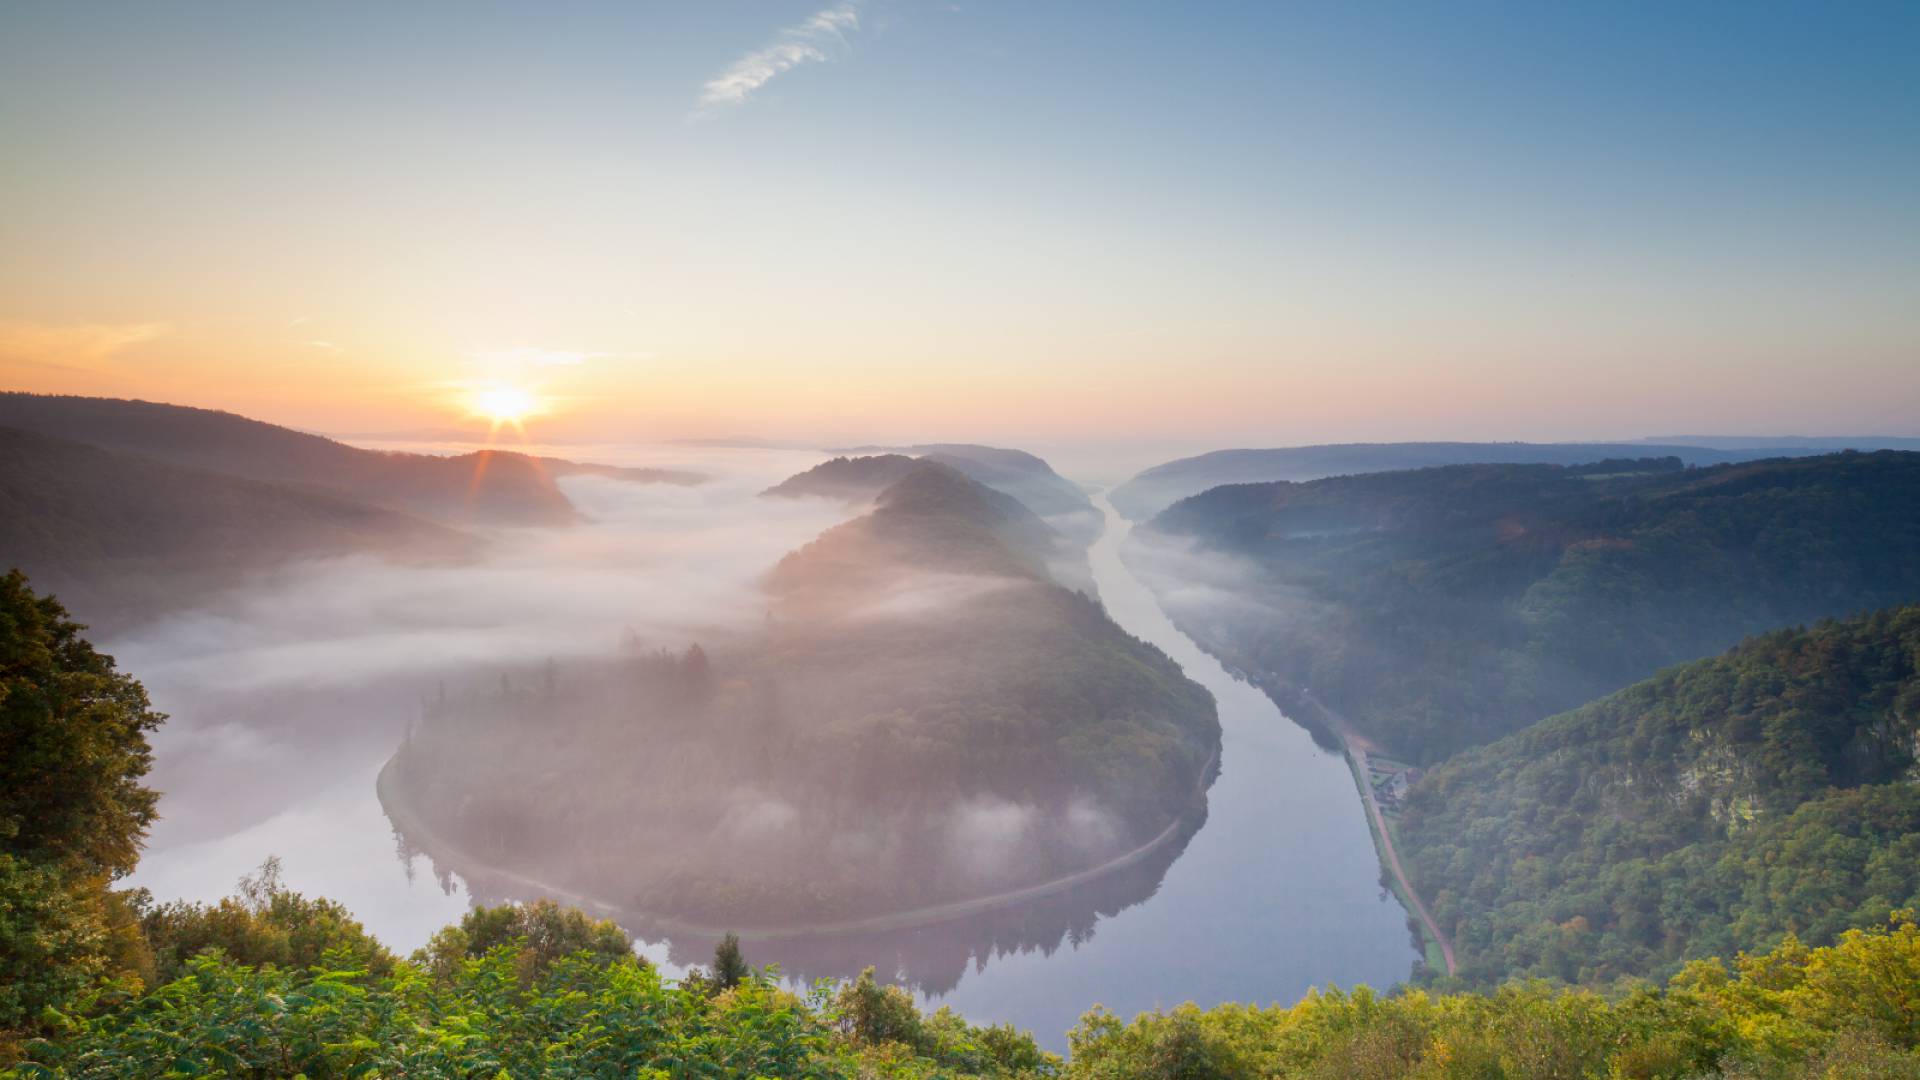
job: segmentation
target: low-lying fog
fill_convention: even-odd
[[[787,450],[571,446],[539,450],[582,461],[693,468],[714,478],[701,486],[642,485],[582,476],[563,484],[591,521],[573,528],[490,531],[485,559],[471,565],[418,567],[352,560],[302,565],[212,610],[179,617],[103,643],[172,716],[155,739],[162,816],[133,882],[164,898],[216,899],[269,854],[280,856],[291,887],[340,900],[394,950],[409,951],[466,910],[469,897],[459,880],[437,881],[424,855],[402,869],[399,842],[374,793],[376,775],[428,701],[518,678],[551,656],[560,668],[627,651],[724,642],[726,633],[765,627],[766,604],[757,582],[782,557],[863,508],[812,499],[761,499],[759,491],[831,455]],[[1414,958],[1402,911],[1378,885],[1379,870],[1350,773],[1251,687],[1235,680],[1175,630],[1118,558],[1125,525],[1112,511],[1091,560],[1102,601],[1122,628],[1163,648],[1219,702],[1221,775],[1208,792],[1207,819],[1150,859],[1091,885],[971,919],[857,937],[747,941],[749,959],[810,976],[851,976],[870,963],[979,1021],[1019,1023],[1056,1050],[1082,1009],[1097,999],[1123,1014],[1183,1000],[1292,1000],[1312,985],[1391,984],[1405,976]],[[982,852],[1028,830],[1021,806],[983,800],[956,809],[954,846]],[[933,577],[897,600],[912,613],[979,598],[980,582]],[[684,936],[641,949],[671,973],[705,960],[711,942]],[[1231,598],[1240,567],[1182,568],[1198,584],[1181,602]],[[1090,843],[1106,842],[1099,808],[1081,807],[1074,821]],[[783,812],[778,806],[741,806],[736,826],[765,827]]]
[[[427,699],[542,660],[608,656],[632,644],[675,649],[760,622],[766,609],[756,582],[781,556],[857,510],[820,499],[758,499],[758,491],[821,460],[821,454],[781,450],[571,446],[538,451],[603,463],[687,467],[714,477],[702,485],[639,484],[588,476],[566,478],[563,488],[590,520],[576,527],[489,530],[486,556],[468,565],[417,566],[357,558],[299,564],[209,610],[173,617],[104,643],[124,667],[142,680],[169,721],[157,735],[153,785],[164,792],[161,814],[134,882],[162,897],[214,898],[269,853],[281,856],[290,886],[340,899],[389,945],[408,950],[464,910],[466,898],[431,881],[421,859],[415,884],[394,872],[394,836],[371,793],[374,774]]]

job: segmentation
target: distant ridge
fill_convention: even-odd
[[[1774,457],[1802,456],[1827,451],[1794,446],[1723,449],[1708,446],[1629,441],[1614,443],[1434,442],[1326,444],[1264,449],[1227,449],[1175,460],[1144,470],[1109,494],[1116,509],[1133,521],[1144,521],[1184,498],[1222,484],[1312,480],[1326,477],[1460,464],[1533,464],[1584,465],[1606,460],[1672,456],[1689,465],[1712,465]]]
[[[694,474],[585,465],[502,450],[485,450],[450,457],[364,450],[337,441],[221,411],[142,401],[0,392],[0,425],[65,439],[180,466],[270,482],[294,484],[457,524],[553,525],[573,522],[579,514],[554,482],[557,477],[584,472],[646,482],[694,482]]]
[[[861,457],[836,457],[786,479],[762,492],[764,496],[788,498],[814,496],[862,502],[873,499],[883,490],[903,477],[914,468],[918,459],[902,454],[881,454]]]
[[[415,558],[462,558],[478,548],[473,538],[419,518],[326,493],[181,467],[17,429],[0,428],[0,568],[19,567],[42,589],[58,593],[80,617],[110,628],[204,599],[254,573],[291,558],[368,553]]]
[[[1032,510],[1043,517],[1072,514],[1095,515],[1094,509],[1085,492],[1077,485],[1058,474],[1044,459],[1023,450],[962,443],[935,443],[891,447],[871,446],[851,448],[843,452],[854,454],[900,454],[942,461],[977,481],[1018,498]]]
[[[974,474],[984,467],[946,453],[914,458],[898,452],[868,456],[833,458],[762,492],[762,496],[786,498],[811,496],[837,499],[851,503],[875,502],[882,511],[901,509],[915,490],[934,487],[943,475],[976,491],[963,497],[989,499],[994,513],[1015,531],[1004,537],[1056,583],[1091,596],[1096,592],[1083,550],[1100,526],[1089,504],[1086,513],[1057,513],[1044,520],[1030,502],[1020,496],[1023,491],[1044,505],[1057,505],[1037,496],[1004,469],[986,469],[1003,480],[998,486]],[[1055,479],[1060,479],[1039,459],[1015,450],[996,452],[1028,459]],[[962,499],[958,484],[946,484],[948,498]],[[874,520],[891,521],[892,514],[876,513]]]
[[[784,558],[769,579],[768,588],[777,594],[795,589],[799,583],[827,579],[844,592],[846,580],[868,576],[874,567],[911,566],[921,571],[986,574],[1046,581],[1056,533],[1020,501],[981,484],[942,462],[891,455],[877,458],[835,459],[849,464],[906,462],[905,470],[878,494],[873,512],[831,529],[813,542]]]
[[[1222,485],[1181,501],[1135,532],[1129,549],[1138,571],[1157,578],[1171,617],[1236,668],[1260,673],[1269,690],[1304,687],[1385,749],[1421,763],[1500,736],[1678,663],[1721,652],[1745,635],[1795,623],[1920,600],[1920,453],[1880,451],[1771,459],[1688,469],[1671,456],[1590,466],[1461,465],[1286,482]],[[1234,555],[1227,565],[1254,568],[1230,577],[1233,605],[1213,603],[1208,592],[1166,592],[1166,567],[1185,569],[1183,544]]]
[[[1906,450],[1920,450],[1920,437],[1876,435],[1844,436],[1736,436],[1678,435],[1653,437],[1634,441],[1643,443],[1731,450],[1811,449],[1823,452],[1848,449],[1870,451],[1883,449]]]

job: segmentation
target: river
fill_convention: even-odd
[[[1062,1051],[1067,1030],[1096,1002],[1123,1015],[1184,1002],[1291,1002],[1314,986],[1391,985],[1405,978],[1417,956],[1400,904],[1385,892],[1361,803],[1347,766],[1175,628],[1119,557],[1129,525],[1100,499],[1107,527],[1089,554],[1101,598],[1120,626],[1165,650],[1216,697],[1223,731],[1220,774],[1208,793],[1207,813],[1175,845],[1095,886],[950,923],[874,934],[745,942],[751,962],[777,962],[795,978],[850,975],[867,965],[978,1022],[1010,1021]],[[241,662],[220,652],[244,639],[248,665],[290,661],[287,653],[359,656],[308,625],[261,645],[242,612],[216,625],[183,622],[164,634],[109,645],[177,719],[156,738],[163,820],[133,881],[163,899],[213,899],[268,853],[281,856],[290,886],[345,902],[383,942],[405,952],[460,915],[472,900],[511,896],[401,848],[374,794],[374,777],[429,686],[470,669],[483,646],[472,641],[429,663],[302,676],[217,694],[207,689]],[[639,916],[625,922],[642,937],[641,951],[674,973],[705,959],[710,941],[651,935]],[[631,513],[602,508],[606,537],[571,540],[573,561],[599,541],[611,550],[641,522],[693,519],[643,507]],[[703,498],[748,497],[764,475],[792,469],[788,458],[762,455],[748,479]],[[792,539],[777,530],[740,541],[743,561],[775,555]],[[497,639],[518,616],[510,610],[495,619]],[[804,518],[790,523],[796,536],[820,525]],[[710,560],[714,543],[691,545]],[[690,499],[664,490],[648,499]]]

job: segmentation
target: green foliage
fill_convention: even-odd
[[[74,886],[68,877],[55,868],[34,865],[11,855],[0,855],[0,1061],[5,1061],[9,1029],[19,1029],[38,1019],[44,1010],[67,1002],[97,979],[106,968],[105,930],[90,889]]]
[[[1409,793],[1398,831],[1409,872],[1455,944],[1466,978],[1485,983],[1516,974],[1603,985],[1625,975],[1662,977],[1687,960],[1771,946],[1790,932],[1818,945],[1835,941],[1846,928],[1882,921],[1896,908],[1920,906],[1920,787],[1914,784],[1920,736],[1920,606],[1756,637],[1722,657],[1687,664],[1436,767]]]
[[[143,995],[99,991],[65,1017],[56,1036],[30,1044],[28,1060],[0,1077],[288,1076],[530,1077],[1034,1078],[1059,1076],[1077,1080],[1516,1080],[1664,1078],[1909,1080],[1920,1075],[1920,928],[1903,912],[1886,926],[1846,932],[1832,947],[1810,948],[1790,939],[1769,953],[1690,964],[1663,991],[1644,986],[1610,996],[1535,983],[1509,985],[1492,994],[1326,990],[1290,1006],[1184,1006],[1127,1020],[1095,1007],[1070,1034],[1071,1060],[1064,1064],[1009,1027],[973,1028],[945,1009],[925,1015],[902,989],[877,984],[870,969],[858,981],[797,996],[761,976],[720,993],[695,993],[669,983],[630,956],[609,958],[583,950],[550,962],[529,981],[524,939],[518,937],[436,975],[404,961],[381,976],[357,966],[345,951],[329,952],[312,968],[248,967],[214,952],[193,959],[183,977]]]
[[[479,906],[468,912],[458,925],[441,929],[412,960],[442,977],[459,970],[465,961],[480,958],[505,946],[514,945],[523,981],[537,980],[560,958],[580,954],[602,963],[636,959],[630,937],[610,920],[595,920],[578,909],[565,907],[544,899],[530,903],[507,903],[493,907]]]
[[[1848,932],[1835,947],[1810,950],[1793,941],[1772,953],[1740,958],[1731,974],[1718,961],[1703,961],[1684,971],[1664,993],[1642,988],[1609,997],[1537,983],[1508,986],[1492,994],[1433,995],[1419,990],[1383,997],[1366,990],[1319,992],[1290,1007],[1221,1006],[1204,1012],[1191,1006],[1143,1015],[1130,1023],[1096,1008],[1072,1034],[1069,1076],[1103,1080],[1294,1077],[1333,1080],[1437,1080],[1441,1078],[1728,1077],[1910,1077],[1920,1070],[1920,932],[1905,918],[1881,929]]]
[[[329,951],[309,970],[243,965],[215,952],[195,957],[182,977],[141,997],[101,993],[79,1010],[58,1037],[31,1044],[29,1062],[4,1076],[120,1077],[201,1075],[328,1078],[358,1076],[473,1077],[792,1077],[801,1080],[865,1077],[1043,1076],[1053,1072],[1058,1062],[1006,1029],[974,1029],[945,1013],[925,1021],[928,1034],[911,1047],[863,1045],[841,1033],[825,990],[802,999],[761,978],[747,977],[723,993],[690,993],[667,983],[629,952],[613,958],[585,948],[541,963],[532,958],[527,937],[518,935],[478,956],[460,959],[438,975],[404,961],[382,975],[358,966],[347,949]]]
[[[139,976],[142,962],[137,950],[124,949],[125,904],[107,889],[110,880],[133,869],[143,835],[154,816],[155,794],[139,783],[151,764],[146,734],[162,722],[139,683],[116,670],[112,659],[95,651],[56,600],[35,595],[17,570],[0,577],[0,1045],[87,985],[109,974]]]
[[[1181,592],[1162,590],[1175,619],[1232,665],[1256,673],[1281,696],[1303,685],[1378,742],[1413,760],[1431,761],[1506,734],[1680,662],[1718,653],[1749,633],[1920,600],[1920,453],[1841,454],[1684,470],[1656,460],[1571,469],[1545,465],[1480,465],[1216,488],[1167,509],[1134,549],[1150,578],[1155,571],[1151,533],[1187,537],[1245,559],[1251,579],[1231,582],[1239,603],[1185,608]]]
[[[728,932],[715,947],[712,975],[713,984],[720,990],[730,990],[751,975],[752,970],[743,957],[737,935]]]
[[[395,959],[335,900],[311,899],[287,889],[281,881],[279,859],[269,857],[257,872],[240,880],[240,894],[209,905],[178,901],[144,911],[139,922],[152,954],[156,978],[168,983],[185,975],[195,957],[214,948],[247,967],[267,965],[303,970],[319,963],[324,954],[347,958],[353,966],[383,973],[391,969]]]
[[[919,1060],[943,1067],[935,1075],[1025,1076],[1051,1075],[1059,1065],[1056,1059],[1040,1050],[1030,1037],[1006,1025],[974,1028],[944,1006],[929,1016],[921,1012],[910,994],[898,986],[878,984],[870,966],[854,982],[843,984],[833,998],[831,1012],[838,1020],[837,1030],[851,1046],[861,1051],[869,1060],[894,1061]]]
[[[141,839],[154,817],[156,795],[139,783],[152,764],[146,736],[165,719],[151,709],[140,683],[116,670],[112,659],[95,651],[55,599],[35,596],[18,570],[0,577],[0,851],[39,865],[55,865],[85,875],[122,875],[134,868]]]

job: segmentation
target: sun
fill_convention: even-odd
[[[540,403],[532,393],[522,388],[506,384],[491,384],[474,389],[470,394],[469,407],[474,414],[490,421],[496,428],[502,425],[519,426],[523,420],[539,411]]]

